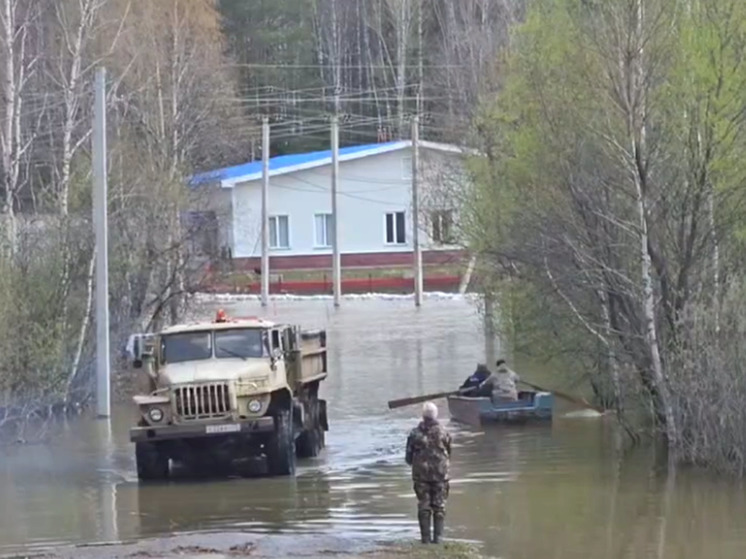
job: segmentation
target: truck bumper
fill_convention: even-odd
[[[263,417],[257,419],[234,422],[228,422],[201,424],[185,424],[130,428],[130,442],[148,442],[192,438],[199,438],[232,435],[247,435],[272,432],[274,428],[274,417]]]

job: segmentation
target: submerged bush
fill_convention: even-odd
[[[720,314],[714,311],[713,306],[700,304],[686,309],[680,323],[681,338],[676,347],[672,348],[669,380],[674,397],[676,417],[681,430],[681,439],[678,451],[681,459],[687,462],[740,475],[746,474],[746,364],[743,344],[746,339],[746,286],[742,285],[730,285],[726,290]]]

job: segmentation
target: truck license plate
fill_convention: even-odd
[[[206,426],[206,433],[208,434],[229,433],[238,432],[242,429],[240,424],[223,424],[221,425],[210,425]]]

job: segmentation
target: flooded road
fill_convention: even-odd
[[[427,300],[419,311],[410,300],[346,300],[337,312],[328,300],[274,302],[265,314],[254,300],[221,305],[232,315],[258,314],[329,330],[330,376],[321,390],[328,403],[330,427],[326,451],[318,459],[301,462],[296,479],[237,479],[205,482],[189,481],[139,486],[134,470],[133,449],[127,439],[131,409],[116,406],[111,423],[85,420],[70,424],[50,445],[0,449],[0,554],[78,543],[121,540],[207,530],[237,530],[262,533],[327,534],[390,539],[416,536],[415,503],[403,455],[406,433],[416,423],[417,406],[389,412],[385,403],[392,398],[450,389],[460,383],[483,354],[482,331],[474,305],[462,299]],[[562,417],[562,405],[552,426],[476,431],[450,424],[454,437],[453,482],[446,523],[447,537],[483,542],[487,553],[505,558],[743,558],[746,547],[746,499],[742,485],[681,471],[673,478],[655,470],[653,453],[641,450],[621,460],[614,448],[615,434],[603,420]],[[552,385],[547,371],[519,368],[525,378]]]

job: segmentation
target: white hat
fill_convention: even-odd
[[[423,405],[422,412],[422,417],[428,419],[435,420],[438,416],[438,408],[433,402],[429,401]]]

